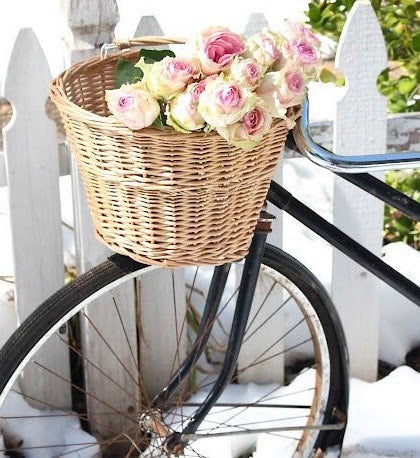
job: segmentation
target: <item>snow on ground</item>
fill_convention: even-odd
[[[55,410],[50,413],[56,417],[46,417],[45,412],[32,407],[17,393],[11,392],[7,398],[1,410],[2,415],[27,416],[39,416],[36,422],[30,418],[19,418],[5,422],[0,422],[0,428],[4,434],[14,446],[21,446],[25,451],[25,458],[50,458],[63,455],[73,458],[86,458],[95,456],[99,451],[99,445],[89,445],[95,443],[96,439],[82,430],[78,418],[70,415],[66,412]]]
[[[341,458],[386,458],[420,457],[420,436],[419,432],[420,416],[420,374],[408,367],[402,366],[393,371],[389,376],[375,383],[368,383],[353,378],[350,382],[350,405],[347,428]],[[209,458],[230,458],[242,456],[252,456],[252,458],[283,458],[292,456],[293,447],[295,443],[292,439],[271,434],[262,434],[250,436],[222,437],[215,439],[203,439],[191,444],[194,450]],[[313,382],[314,371],[310,369],[302,372],[290,385],[273,391],[273,385],[229,385],[219,402],[241,402],[245,396],[249,402],[260,400],[269,393],[270,403],[280,402],[289,393],[296,393],[286,399],[289,404],[302,404],[308,401],[308,392],[302,391]],[[231,413],[221,408],[212,410],[210,415],[200,428],[204,430],[210,429],[219,422],[227,421]],[[242,412],[235,419],[235,423],[244,425],[258,421],[262,410],[254,408]],[[196,394],[190,401],[199,402],[205,398],[206,392],[202,391]],[[326,458],[336,458],[340,455],[335,448],[326,452]],[[302,420],[296,417],[293,424],[300,425]],[[273,409],[273,420],[279,418],[278,413]],[[264,420],[270,420],[270,414],[264,412]],[[293,416],[291,412],[285,411],[285,416]],[[287,436],[293,436],[293,432],[288,432]],[[264,426],[271,427],[270,421]],[[189,414],[184,407],[184,415]]]
[[[420,437],[418,427],[420,423],[420,374],[405,366],[396,369],[387,377],[375,383],[368,383],[355,379],[351,379],[349,419],[341,456],[345,458],[415,458],[420,457]],[[249,452],[255,458],[274,458],[291,456],[290,452],[293,448],[293,441],[286,438],[267,434],[258,436],[226,437],[209,440],[200,440],[193,444],[194,450],[209,458],[234,458]],[[13,437],[16,442],[23,440],[26,447],[34,447],[38,444],[71,444],[83,442],[90,443],[93,438],[80,430],[76,420],[68,417],[49,419],[39,419],[35,428],[30,420],[16,420],[6,428],[6,432]],[[229,386],[219,402],[232,402],[246,398],[251,402],[262,398],[266,393],[270,393],[270,403],[274,403],[275,397],[298,391],[310,384],[314,374],[311,369],[297,377],[291,385],[273,391],[273,385],[258,386],[253,384],[243,387],[236,385]],[[14,410],[14,414],[33,415],[40,414],[37,410],[28,406],[19,396],[9,401],[19,407],[19,411]],[[249,409],[235,419],[239,423],[244,424],[258,420],[258,409]],[[213,411],[209,422],[203,424],[202,429],[210,428],[215,424],[226,419],[226,410],[221,408],[219,413]],[[32,458],[57,456],[57,449],[49,454],[44,450],[33,450],[25,456]],[[94,447],[65,456],[93,457],[98,450]],[[300,404],[305,402],[305,392],[288,399],[289,404]],[[338,458],[338,452],[332,449],[325,458]],[[201,401],[206,393],[202,392],[196,394],[192,401]],[[61,447],[58,453],[67,453],[71,451],[71,445]],[[278,418],[278,414],[273,411],[273,418]],[[296,425],[301,420],[296,419]]]
[[[249,455],[255,458],[275,458],[292,456],[293,450],[296,446],[296,440],[292,437],[300,437],[300,431],[289,431],[284,436],[268,434],[225,437],[217,439],[202,439],[193,444],[193,449],[208,458],[229,458]],[[308,391],[308,387],[314,387],[315,370],[306,370],[289,385],[277,388],[275,384],[259,385],[254,384],[242,385],[229,385],[221,397],[219,402],[235,402],[240,403],[244,401],[275,404],[286,403],[292,405],[304,405],[310,403],[313,395],[312,390]],[[200,427],[199,431],[209,431],[219,423],[236,424],[251,428],[251,426],[268,428],[279,426],[280,418],[288,418],[288,426],[298,426],[304,424],[308,411],[303,409],[282,409],[280,415],[277,408],[258,408],[240,409],[236,412],[221,407],[212,410]],[[198,393],[192,398],[192,402],[200,402],[204,400],[207,392],[203,391]],[[217,430],[221,432],[230,429],[221,427]],[[189,414],[184,407],[184,415]],[[235,413],[233,423],[231,419]]]
[[[355,379],[350,380],[350,405],[347,428],[341,458],[355,458],[408,457],[415,458],[420,457],[420,374],[409,367],[401,366],[383,379],[374,383],[369,383]],[[253,449],[252,458],[274,458],[291,456],[290,452],[293,448],[293,440],[268,434],[264,434],[257,437],[235,438],[220,438],[216,440],[202,440],[194,444],[194,448],[208,458],[226,458],[237,457],[244,453]],[[308,385],[308,380],[315,374],[310,370],[299,376],[287,387],[279,388],[271,397],[283,396],[289,392],[295,392]],[[249,400],[261,399],[265,392],[272,390],[272,386],[258,386],[251,384],[246,388],[249,392]],[[258,414],[251,409],[235,420],[244,424],[251,421],[258,421]],[[232,400],[241,395],[238,391],[238,386],[230,386],[221,401]],[[288,403],[304,403],[306,393],[299,393],[294,399],[288,398]],[[211,420],[216,422],[224,420],[223,415],[212,414]],[[338,458],[337,451],[331,450],[325,458]],[[195,401],[204,399],[204,393],[197,393]],[[299,424],[300,419],[296,419],[295,424]]]
[[[420,457],[420,374],[409,367],[401,366],[383,379],[374,383],[369,383],[358,380],[351,380],[350,404],[348,424],[344,442],[343,457],[367,457],[369,453],[376,453],[371,456],[404,457]]]

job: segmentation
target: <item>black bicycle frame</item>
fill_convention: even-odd
[[[419,306],[420,306],[420,288],[404,276],[398,272],[346,234],[327,221],[294,197],[277,183],[272,181],[268,195],[268,201],[285,211],[359,264]],[[390,203],[403,212],[410,215],[416,219],[420,219],[420,204],[395,190],[369,174],[356,174],[351,176],[343,174],[339,175],[383,201]]]
[[[272,182],[267,198],[269,202],[288,213],[356,262],[405,296],[420,307],[420,288],[350,237],[310,209],[277,183]],[[182,433],[172,433],[167,439],[168,450],[186,442],[182,439],[195,432],[228,383],[234,371],[251,305],[268,230],[256,230],[246,259],[225,359],[221,372],[205,401],[201,404]],[[198,334],[191,352],[161,394],[154,399],[154,406],[158,407],[166,402],[178,387],[181,381],[188,373],[203,351],[211,330],[220,302],[230,265],[226,265],[215,269]],[[392,205],[414,219],[420,220],[420,205],[369,174],[336,174],[383,201]]]

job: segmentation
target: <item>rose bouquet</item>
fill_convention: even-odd
[[[187,41],[183,51],[177,57],[170,51],[140,51],[139,60],[136,64],[121,59],[117,64],[116,89],[106,91],[106,100],[111,114],[124,125],[134,130],[150,126],[159,128],[169,126],[182,133],[217,131],[228,143],[249,151],[259,144],[270,128],[274,118],[283,118],[291,129],[293,122],[287,118],[288,108],[300,104],[304,95],[308,81],[317,77],[317,68],[319,61],[319,40],[301,24],[286,21],[283,35],[267,29],[246,39],[226,28],[220,27],[208,28]]]

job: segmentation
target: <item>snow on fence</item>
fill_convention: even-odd
[[[10,60],[2,94],[13,106],[14,116],[4,130],[4,153],[0,153],[0,186],[8,185],[15,271],[16,305],[19,322],[23,320],[38,303],[63,284],[63,268],[58,177],[69,172],[62,145],[58,144],[55,129],[45,110],[50,71],[42,50],[32,30],[24,29],[19,33]],[[380,29],[369,2],[365,0],[357,0],[341,37],[336,62],[347,78],[347,92],[338,102],[334,128],[334,147],[337,152],[348,154],[386,152],[386,101],[377,93],[375,82],[380,70],[386,66],[386,53]],[[366,272],[338,254],[334,254],[332,292],[343,320],[349,342],[353,375],[370,380],[375,378],[378,353],[378,334],[379,314],[373,280]],[[119,19],[116,1],[65,0],[63,4],[69,28],[65,40],[65,61],[67,65],[98,54],[100,43],[112,41],[114,29]],[[334,197],[334,221],[373,251],[379,253],[381,241],[382,205],[352,189],[337,179]],[[159,279],[151,274],[139,292],[134,283],[121,287],[116,293],[132,348],[137,348],[136,311],[140,310],[143,330],[161,341],[159,333],[154,332],[156,326],[167,328],[162,321],[167,314],[156,304],[145,311],[137,305],[140,300],[153,300],[153,287]],[[71,168],[75,208],[75,224],[78,271],[84,272],[104,259],[110,252],[94,239],[92,227],[78,173],[71,161]],[[113,345],[126,367],[132,369],[135,364],[131,354],[125,354],[118,344],[126,339],[114,324],[118,318],[110,296],[90,305],[87,315],[95,317],[95,324],[100,330],[115,329]],[[117,371],[102,353],[98,335],[84,319],[83,346],[88,359],[98,361],[120,386],[137,397],[134,382],[122,371]],[[86,388],[92,395],[113,400],[113,404],[129,409],[131,400],[120,390],[116,391],[98,372],[86,367]],[[52,387],[51,377],[47,388],[42,381],[42,374],[25,374],[38,387],[40,399],[47,389],[49,399],[57,406],[70,407],[69,387],[59,381]],[[388,121],[391,147],[410,148],[409,134],[415,127],[401,121],[401,116]],[[155,368],[152,362],[167,357],[172,361],[172,356],[162,347],[161,358],[153,358],[142,352],[141,364],[147,365],[151,387],[164,378],[165,366],[162,362]],[[135,35],[163,35],[156,17],[147,16],[140,19]],[[45,351],[55,355],[56,371],[66,378],[69,371],[67,358],[51,348]],[[262,14],[252,14],[245,31],[248,35],[262,28],[267,22]],[[315,125],[315,139],[330,143],[331,125]],[[113,428],[113,417],[92,427],[101,433],[106,433]],[[177,270],[176,283],[183,284],[182,270]],[[281,182],[282,170],[281,164],[276,173],[276,179]],[[281,245],[281,230],[273,241]],[[89,412],[94,413],[98,406],[89,405]],[[403,129],[410,131],[405,136],[399,133]]]

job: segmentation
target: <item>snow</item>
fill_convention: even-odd
[[[231,458],[241,456],[248,452],[252,454],[252,458],[272,458],[292,456],[293,448],[297,445],[293,437],[300,437],[300,431],[288,431],[284,438],[279,435],[268,434],[237,436],[219,439],[216,445],[213,439],[201,439],[193,444],[194,450],[209,458],[224,456]],[[272,384],[266,385],[229,385],[218,402],[244,402],[244,398],[249,402],[267,402],[271,404],[284,403],[287,396],[287,403],[293,405],[300,405],[310,403],[313,393],[307,391],[307,386],[313,386],[315,371],[311,369],[306,371],[299,376],[288,386],[280,387]],[[276,408],[268,409],[260,408],[238,409],[233,413],[221,407],[212,409],[209,416],[204,420],[199,430],[208,431],[217,423],[229,422],[233,414],[237,415],[234,419],[235,424],[268,428],[278,426],[278,419],[296,417],[292,420],[288,420],[287,424],[291,426],[298,426],[304,424],[306,420],[307,410],[282,409],[280,416]],[[193,397],[192,402],[199,402],[204,400],[206,392],[199,392]],[[259,421],[264,421],[263,427],[258,425]],[[221,432],[230,428],[217,428]],[[184,409],[184,414],[188,413]]]
[[[341,454],[342,458],[420,457],[420,437],[418,425],[420,424],[420,374],[408,367],[402,366],[383,379],[373,384],[352,378],[350,385],[350,406],[348,416],[348,423]],[[254,458],[274,458],[291,456],[294,444],[293,440],[271,434],[261,434],[250,436],[222,437],[214,439],[202,439],[192,444],[194,450],[209,458],[232,458],[248,453]],[[270,403],[274,403],[289,393],[299,392],[310,384],[314,376],[314,369],[309,369],[302,372],[289,386],[276,388],[271,385],[229,385],[219,402],[240,402],[245,397],[251,402],[263,399],[269,393]],[[205,430],[212,427],[214,422],[224,422],[228,417],[224,408],[214,409],[210,412],[210,422],[204,421],[200,428]],[[235,423],[242,424],[259,421],[260,409],[253,408],[242,412],[235,418]],[[308,393],[301,392],[287,398],[289,404],[298,404],[307,402]],[[205,398],[206,392],[202,391],[196,394],[190,401],[199,402]],[[335,448],[326,452],[326,458],[336,458],[340,455]],[[294,425],[301,425],[301,419],[295,418]],[[265,412],[263,420],[270,420],[270,415]],[[279,417],[273,408],[273,419]],[[291,416],[293,411],[285,412],[285,416]],[[184,415],[189,414],[184,407]],[[288,431],[288,437],[294,435]]]
[[[367,453],[374,453],[379,456],[414,457],[420,457],[420,374],[409,367],[403,366],[396,369],[383,379],[374,383],[369,383],[359,380],[351,380],[349,416],[342,457],[368,456]]]
[[[420,422],[420,374],[410,368],[402,366],[380,381],[373,383],[352,379],[350,386],[350,404],[347,428],[341,456],[345,458],[358,458],[405,457],[415,458],[420,457],[420,436],[418,426]],[[193,444],[194,449],[209,458],[230,458],[237,457],[246,452],[252,453],[252,458],[273,458],[290,456],[290,450],[293,444],[292,440],[268,434],[262,434],[258,436],[224,437],[210,440],[202,439]],[[6,430],[18,442],[23,439],[26,447],[34,447],[38,444],[72,444],[79,442],[88,443],[92,442],[92,437],[80,430],[77,420],[71,417],[64,416],[53,418],[39,418],[35,424],[31,419],[10,421]],[[229,385],[219,402],[233,402],[237,399],[243,399],[245,395],[250,402],[261,399],[269,393],[270,404],[277,397],[296,391],[308,385],[315,374],[311,368],[298,376],[289,386],[276,388],[271,385],[258,386],[253,384],[245,386]],[[19,395],[13,394],[9,401],[14,407],[13,414],[35,416],[40,412],[27,405]],[[236,418],[237,422],[243,424],[258,420],[258,409],[249,409]],[[93,457],[98,450],[97,446],[93,446],[65,456]],[[32,458],[57,456],[57,451],[49,453],[34,449],[25,456]],[[303,392],[287,398],[289,403],[303,403],[307,394]],[[211,422],[223,421],[226,417],[226,412],[219,408],[223,412],[215,413],[216,409],[212,410]],[[205,396],[205,391],[196,394],[191,401],[201,401]],[[338,452],[332,449],[326,454],[326,458],[337,458]],[[71,451],[71,445],[67,445],[60,449],[60,453],[67,453]],[[212,426],[208,421],[201,426],[203,430]],[[300,419],[295,419],[298,425]],[[2,439],[0,435],[0,447]]]
[[[36,420],[29,418],[21,418],[9,420],[3,424],[0,421],[0,426],[5,437],[12,438],[13,443],[26,449],[25,458],[50,458],[63,455],[73,458],[86,458],[95,456],[99,451],[99,447],[96,443],[96,439],[82,430],[77,417],[68,415],[68,413],[57,410],[51,411],[51,415],[57,415],[53,418],[45,416],[45,410],[41,411],[31,406],[17,393],[11,392],[2,407],[2,415],[24,416],[28,417],[39,416]]]

